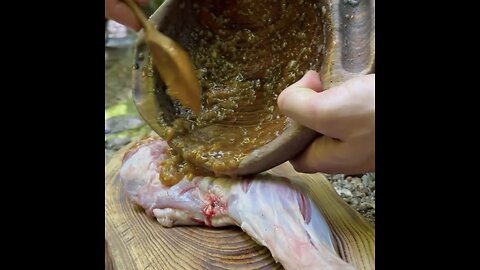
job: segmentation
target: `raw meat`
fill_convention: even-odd
[[[314,203],[285,178],[266,174],[259,174],[248,178],[240,179],[204,177],[194,177],[193,180],[184,179],[172,187],[163,186],[159,179],[160,163],[169,147],[166,142],[159,140],[149,140],[131,150],[125,155],[120,172],[120,178],[127,196],[134,202],[142,206],[149,215],[154,215],[160,224],[167,227],[178,225],[203,225],[217,227],[231,225],[239,226],[258,243],[267,247],[274,258],[282,264],[285,269],[354,269],[353,266],[343,261],[336,253],[331,232],[328,225]]]

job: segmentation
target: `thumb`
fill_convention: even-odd
[[[374,75],[370,75],[353,78],[342,84],[320,92],[312,87],[311,83],[312,79],[311,75],[307,78],[308,73],[301,80],[282,91],[278,99],[278,107],[283,113],[298,123],[325,135],[342,140],[346,140],[349,135],[354,131],[372,119],[371,114],[374,109]],[[318,85],[319,80],[317,76]]]
[[[305,150],[299,155],[290,161],[296,171],[300,172],[309,173],[321,172],[331,174],[335,174],[339,173],[346,174],[358,174],[373,170],[371,161],[374,159],[374,148],[371,148],[369,144],[365,144],[361,142],[346,142],[325,136],[319,137]]]
[[[280,111],[298,123],[312,129],[322,133],[324,131],[319,129],[324,118],[330,114],[332,97],[335,98],[335,95],[331,95],[328,91],[323,91],[319,75],[316,71],[308,71],[302,78],[282,91],[279,96],[277,101]],[[334,102],[335,105],[338,102]]]

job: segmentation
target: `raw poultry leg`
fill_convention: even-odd
[[[125,155],[120,172],[120,178],[127,196],[134,202],[142,206],[148,214],[154,215],[163,226],[169,227],[177,225],[203,225],[217,227],[231,225],[239,226],[258,243],[267,247],[274,258],[282,264],[285,269],[354,269],[354,267],[340,259],[335,251],[330,230],[326,222],[314,203],[292,185],[288,179],[265,174],[260,174],[250,178],[238,179],[203,177],[194,177],[192,181],[184,179],[172,187],[163,186],[159,179],[160,161],[164,159],[168,146],[163,140],[153,140],[133,149]]]

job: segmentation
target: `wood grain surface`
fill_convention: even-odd
[[[154,217],[148,216],[142,208],[130,202],[123,192],[118,176],[118,172],[124,151],[120,151],[113,156],[105,168],[105,268],[118,270],[153,269],[284,269],[281,265],[273,260],[268,249],[259,245],[238,227],[217,228],[199,227],[183,227],[163,228]]]
[[[118,270],[157,269],[284,269],[281,265],[275,262],[267,248],[259,245],[238,227],[213,228],[196,226],[188,226],[168,228],[162,227],[155,218],[147,215],[143,208],[130,202],[124,193],[118,175],[120,164],[127,147],[114,154],[105,167],[105,268]],[[276,175],[288,177],[312,199],[319,208],[329,224],[336,240],[337,251],[342,259],[352,264],[359,270],[370,270],[375,269],[375,228],[362,216],[345,202],[335,191],[323,174],[302,174],[294,171],[290,163],[284,163],[266,172]]]

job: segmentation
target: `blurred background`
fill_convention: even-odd
[[[133,57],[133,47],[137,38],[137,33],[114,21],[105,19],[105,163],[114,152],[138,137],[150,131],[138,114],[134,106],[131,95]],[[163,0],[151,0],[143,9],[148,17],[163,3]]]

